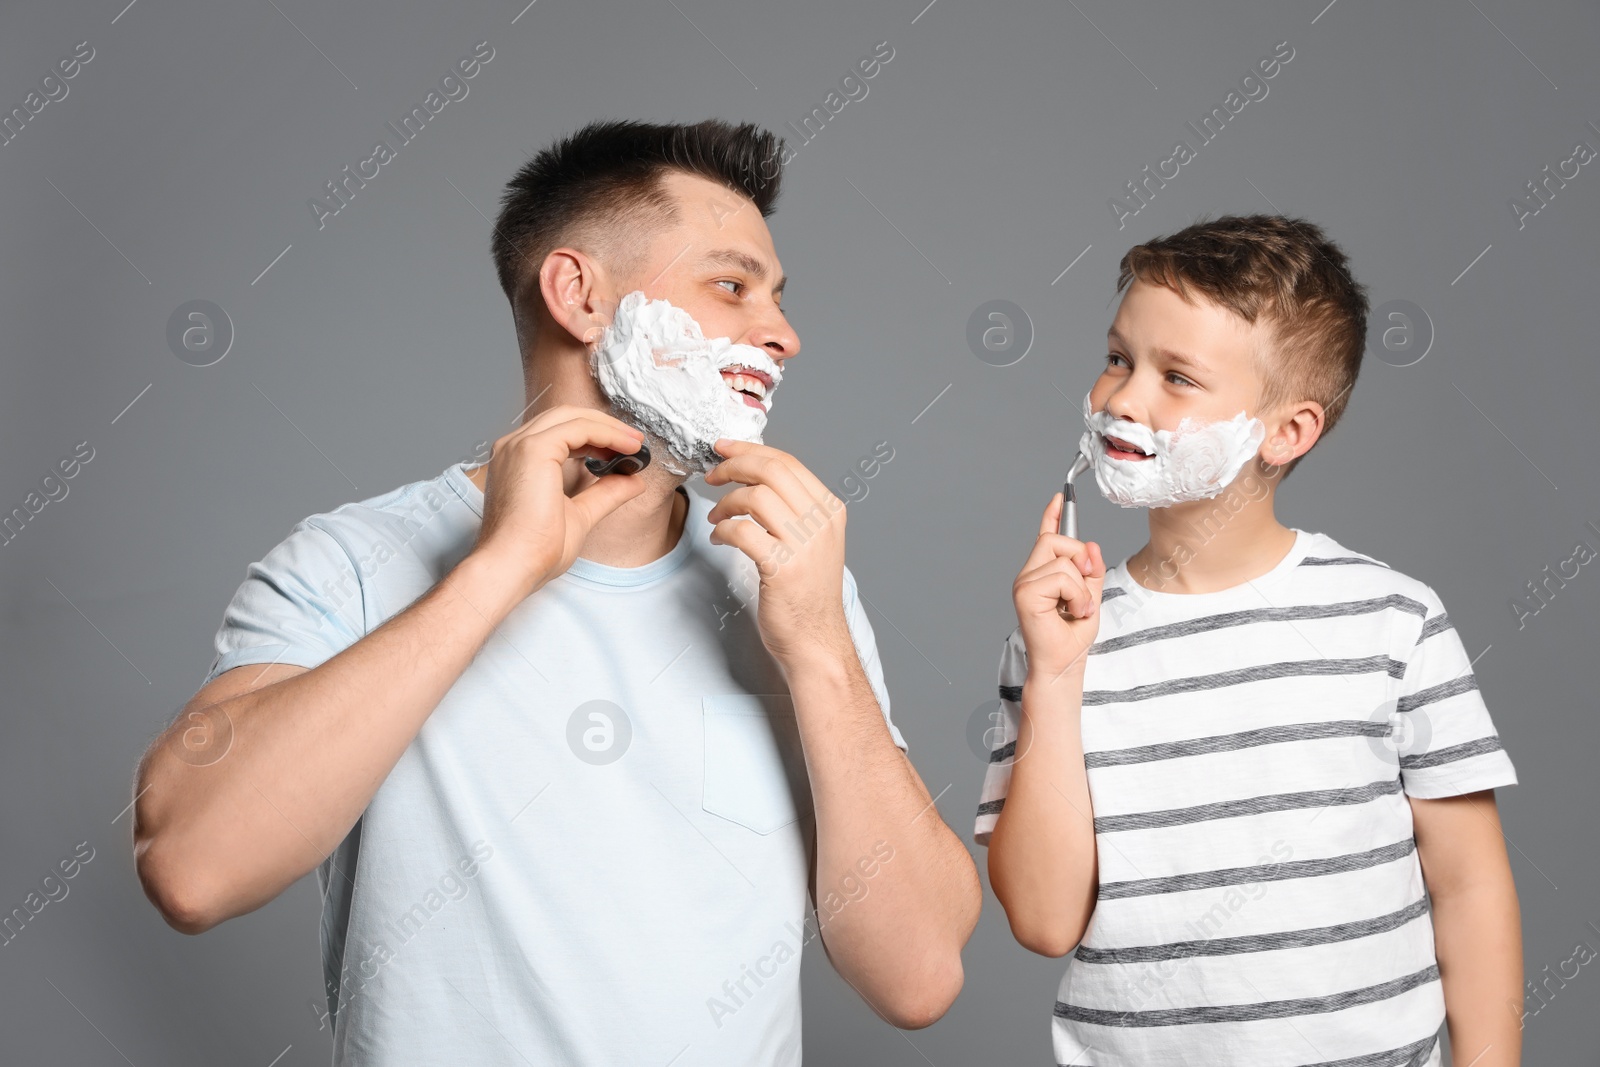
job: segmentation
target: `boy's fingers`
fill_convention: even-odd
[[[1061,574],[1070,575],[1080,582],[1084,580],[1069,563],[1057,558],[1044,561],[1038,566],[1024,570],[1017,579],[1017,584],[1022,585],[1033,582],[1053,574]]]
[[[1080,558],[1086,558],[1084,543],[1054,532],[1053,524],[1050,529],[1041,531],[1023,567],[1034,567],[1054,559],[1063,558],[1076,561]]]
[[[1066,614],[1079,619],[1088,617],[1095,610],[1094,599],[1081,576],[1073,571],[1057,571],[1037,578],[1032,586],[1034,593],[1054,603],[1065,602],[1067,610]]]
[[[1093,563],[1093,567],[1088,576],[1104,579],[1106,572],[1106,568],[1101,547],[1097,542],[1089,542],[1088,545]]]
[[[1020,576],[1017,584],[1020,591],[1051,603],[1061,599],[1081,606],[1092,600],[1085,578],[1068,561],[1058,558]]]
[[[1056,492],[1048,503],[1041,520],[1040,535],[1057,532],[1059,523],[1060,510],[1063,505],[1063,496],[1062,492]]]

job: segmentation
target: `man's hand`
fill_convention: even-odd
[[[851,642],[842,599],[846,514],[846,505],[792,455],[772,447],[731,439],[718,439],[716,448],[726,459],[705,474],[706,484],[743,483],[723,496],[706,516],[714,525],[710,541],[737,547],[756,563],[760,574],[758,623],[765,646],[783,664],[808,648],[827,642]]]
[[[704,475],[708,485],[740,482],[709,511],[712,543],[734,545],[756,563],[761,575],[758,622],[764,644],[783,668],[791,690],[809,779],[816,822],[812,893],[819,910],[830,896],[824,888],[857,883],[860,859],[888,845],[895,859],[874,876],[870,892],[822,918],[824,947],[835,969],[881,1017],[899,1028],[923,1028],[940,1018],[957,996],[965,978],[959,953],[978,920],[982,889],[970,856],[938,814],[934,799],[893,739],[844,614],[845,504],[790,454],[762,445],[723,438],[715,445],[726,459]]]
[[[643,435],[605,413],[570,406],[554,408],[497,441],[488,469],[484,519],[475,548],[432,587],[392,617],[313,669],[283,663],[234,667],[208,682],[148,750],[137,773],[133,821],[134,850],[140,882],[170,925],[193,934],[264,905],[323,861],[347,837],[423,725],[506,617],[541,584],[571,565],[594,523],[646,488],[636,476],[610,475],[596,481],[577,461],[583,454],[636,452]],[[189,713],[229,724],[233,740],[224,761],[200,767],[185,758]]]
[[[1025,644],[1030,672],[1053,679],[1080,662],[1097,635],[1099,622],[1098,609],[1106,570],[1098,543],[1085,543],[1056,533],[1063,497],[1059,492],[1053,496],[1042,517],[1038,537],[1013,586],[1013,598]]]
[[[571,566],[594,524],[619,506],[643,492],[646,483],[635,475],[609,474],[568,497],[566,486],[574,474],[580,481],[593,478],[585,469],[572,467],[588,454],[608,459],[610,453],[634,454],[643,440],[642,432],[601,411],[568,405],[553,407],[495,442],[488,466],[483,521],[472,553],[497,560],[525,597]]]

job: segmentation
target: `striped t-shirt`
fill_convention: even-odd
[[[1437,798],[1517,783],[1515,770],[1499,741],[1461,641],[1433,589],[1320,534],[1298,530],[1291,552],[1267,574],[1229,589],[1200,595],[1153,591],[1130,580],[1126,560],[1106,574],[1098,636],[1085,667],[1082,733],[1098,856],[1099,883],[1095,911],[1059,986],[1052,1023],[1056,1063],[1100,1067],[1422,1067],[1441,1063],[1437,1040],[1445,1008],[1408,797]],[[981,794],[974,838],[985,845],[1003,807],[1015,754],[1026,654],[1019,629],[1004,645],[999,671],[999,729]]]

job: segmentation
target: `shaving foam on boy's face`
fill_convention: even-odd
[[[637,289],[621,299],[611,324],[591,349],[590,362],[601,389],[624,417],[665,442],[669,455],[662,457],[662,466],[673,474],[705,473],[724,459],[713,449],[716,439],[725,438],[761,443],[773,391],[782,378],[781,367],[765,350],[723,338],[705,338],[698,323],[688,313],[665,300],[650,300]]]
[[[1265,437],[1265,424],[1241,411],[1231,419],[1205,423],[1186,416],[1173,431],[1153,431],[1141,424],[1116,418],[1107,411],[1094,412],[1087,394],[1082,408],[1087,428],[1079,447],[1090,460],[1100,490],[1107,499],[1123,507],[1167,507],[1181,502],[1211,498],[1220,494],[1258,450]]]

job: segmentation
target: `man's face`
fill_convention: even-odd
[[[615,299],[637,288],[649,299],[663,299],[684,310],[699,323],[706,338],[728,337],[731,341],[763,349],[780,367],[800,349],[800,340],[779,307],[785,280],[767,224],[752,201],[730,189],[700,177],[670,170],[662,179],[662,187],[674,197],[678,218],[671,227],[656,232],[634,277],[623,280]]]
[[[1242,411],[1256,417],[1261,384],[1255,355],[1269,341],[1263,321],[1249,325],[1232,312],[1198,297],[1199,302],[1191,305],[1170,289],[1136,279],[1127,291],[1108,333],[1107,365],[1089,393],[1093,411],[1109,410],[1114,416],[1145,425],[1153,431],[1174,430],[1185,416],[1204,423],[1230,419]],[[1135,458],[1111,446],[1114,458]]]

